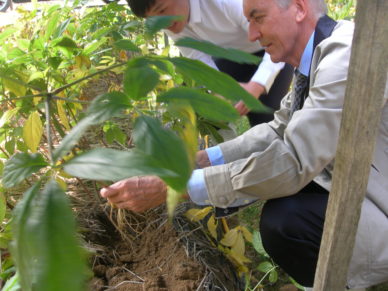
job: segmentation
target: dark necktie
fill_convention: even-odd
[[[295,70],[294,86],[293,93],[294,95],[292,100],[291,107],[290,115],[291,117],[293,113],[301,108],[301,104],[303,103],[305,95],[305,93],[308,83],[308,77],[304,75],[297,70]]]

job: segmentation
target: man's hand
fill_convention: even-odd
[[[255,82],[251,81],[247,83],[239,83],[246,91],[252,95],[257,99],[263,94],[265,94],[265,87]],[[235,106],[236,110],[239,112],[240,116],[246,115],[250,110],[243,102],[244,101],[239,101]]]
[[[199,168],[203,168],[211,166],[211,165],[207,152],[205,150],[201,150],[196,153],[196,163]]]
[[[128,179],[122,180],[100,190],[100,195],[119,208],[131,210],[137,212],[143,212],[147,210],[158,206],[166,201],[167,191],[167,186],[158,176],[141,176],[139,177],[133,177]]]

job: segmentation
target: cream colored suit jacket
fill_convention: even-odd
[[[289,114],[292,92],[283,99],[280,110],[275,113],[275,120],[269,123],[257,125],[236,139],[220,144],[226,164],[204,169],[205,179],[211,203],[219,207],[227,207],[237,198],[256,198],[264,200],[291,195],[296,193],[313,180],[330,191],[332,175],[345,92],[354,26],[352,22],[340,21],[335,28],[331,36],[321,42],[316,48],[312,59],[309,95],[302,109],[295,112],[291,119]],[[377,144],[366,196],[363,206],[348,281],[349,287],[364,287],[388,280],[388,111],[387,95],[382,106],[382,119],[377,140]]]

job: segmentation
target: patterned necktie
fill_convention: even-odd
[[[297,70],[295,70],[294,84],[293,93],[293,97],[291,107],[290,116],[292,116],[295,111],[300,109],[305,97],[305,91],[307,87],[308,81],[308,77],[304,75]]]

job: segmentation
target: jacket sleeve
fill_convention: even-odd
[[[256,126],[237,139],[220,145],[225,160],[227,164],[204,169],[206,183],[211,203],[219,207],[226,207],[234,202],[238,198],[248,198],[271,199],[295,194],[316,176],[334,159],[338,137],[350,54],[349,40],[343,41],[339,38],[332,37],[331,42],[324,41],[316,48],[311,69],[310,91],[302,109],[295,112],[288,122],[288,118],[291,94],[282,101],[282,107],[276,114],[273,122]]]

